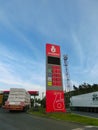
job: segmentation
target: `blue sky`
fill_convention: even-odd
[[[61,49],[61,56],[63,77],[64,79],[64,68],[63,55],[66,54],[68,55],[69,72],[70,74],[71,84],[79,85],[85,82],[91,84],[98,83],[98,24],[98,0],[4,0],[0,0],[0,90],[6,90],[12,87],[20,87],[25,88],[28,90],[38,90],[40,93],[45,92],[45,62],[46,64],[45,47],[46,43],[50,43],[60,45]]]

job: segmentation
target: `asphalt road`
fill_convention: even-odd
[[[97,118],[98,120],[98,113],[85,112],[79,111],[73,111],[71,112],[82,116],[84,116],[93,118]]]
[[[25,113],[21,112],[13,112],[11,113],[7,111],[0,109],[0,130],[98,130],[98,128],[90,126],[85,126],[81,124],[75,123],[66,122],[57,120],[50,119],[39,117]]]

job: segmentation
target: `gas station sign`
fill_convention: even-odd
[[[46,44],[46,55],[49,56],[53,56],[60,57],[60,47],[57,45],[50,44]]]
[[[65,112],[64,97],[63,87],[62,80],[61,62],[60,57],[60,46],[51,44],[46,44],[46,112],[57,112],[55,111]]]

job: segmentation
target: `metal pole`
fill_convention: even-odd
[[[66,85],[65,83],[65,89],[67,93],[68,98],[67,96],[68,105],[67,103],[69,110],[70,108],[70,97],[71,97],[70,93],[70,89],[71,85],[70,87],[70,81],[68,69],[68,56],[66,55],[63,56],[64,61],[65,71],[66,83],[65,81]]]

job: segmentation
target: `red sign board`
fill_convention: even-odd
[[[27,92],[31,95],[35,95],[33,96],[39,95],[39,91],[29,91]]]
[[[62,78],[61,63],[60,56],[61,58],[60,50],[60,46],[52,44],[46,44],[46,69],[47,67],[46,72],[46,112],[66,112],[64,98],[63,86],[62,82]]]
[[[54,90],[50,90],[46,91],[46,112],[66,112],[65,106],[64,103],[64,92],[63,91],[59,91],[58,89],[58,91]]]
[[[60,46],[51,44],[46,44],[46,55],[49,56],[60,57]]]

